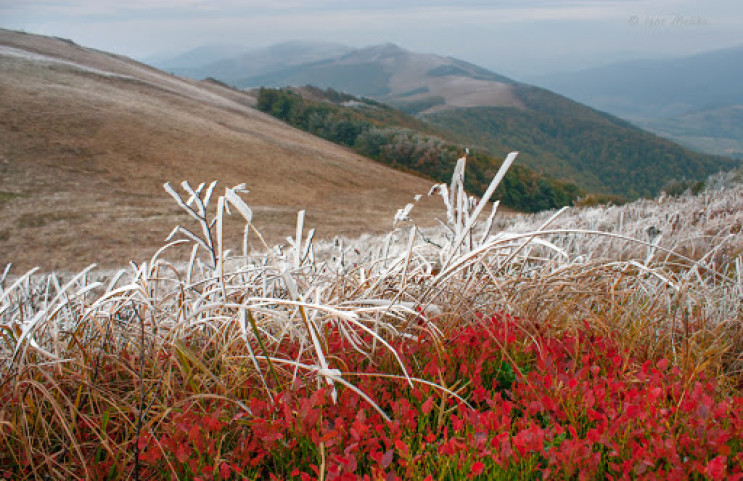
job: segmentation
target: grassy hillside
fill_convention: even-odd
[[[452,137],[495,154],[506,151],[509,146],[522,146],[522,161],[535,170],[578,185],[588,191],[631,198],[656,195],[665,184],[674,179],[702,179],[711,174],[739,166],[740,162],[727,158],[696,153],[633,126],[629,123],[604,113],[598,112],[542,89],[526,86],[519,86],[516,93],[528,108],[476,108],[447,110],[427,115],[423,118]]]
[[[457,158],[465,147],[442,140],[441,134],[429,125],[409,115],[375,101],[355,97],[332,90],[324,91],[311,87],[298,89],[260,89],[258,97],[258,108],[294,126],[324,138],[352,148],[361,154],[401,170],[418,173],[439,181],[444,182],[451,177]],[[517,166],[510,171],[497,194],[506,206],[519,210],[533,212],[571,204],[580,193],[576,186],[556,181],[522,166]],[[496,157],[477,153],[470,158],[470,173],[467,186],[474,194],[482,195],[502,161]]]
[[[58,39],[0,30],[0,270],[11,261],[17,268],[78,269],[96,261],[112,268],[154,253],[183,214],[174,211],[161,185],[189,180],[194,185],[213,179],[232,184],[247,182],[256,220],[270,225],[264,233],[270,242],[282,241],[284,230],[295,224],[298,209],[306,209],[321,238],[329,233],[355,235],[387,228],[392,214],[411,200],[414,194],[429,189],[431,181],[402,173],[294,128],[254,109],[255,98],[245,92],[229,89],[216,83],[184,80],[123,57],[82,47]]]

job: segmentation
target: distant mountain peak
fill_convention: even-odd
[[[412,53],[393,43],[384,43],[386,44],[375,45],[363,48],[350,52],[346,56],[352,56],[358,59],[361,59],[369,61],[376,61],[387,58],[405,56]]]

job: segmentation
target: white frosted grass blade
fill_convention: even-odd
[[[96,264],[91,264],[83,270],[74,276],[71,280],[67,282],[53,299],[50,303],[50,305],[56,304],[60,299],[62,297],[66,295],[68,289],[69,289],[82,278],[87,275],[90,271],[96,267]],[[68,301],[66,301],[62,304],[64,304]]]
[[[218,182],[219,181],[215,181],[211,182],[204,195],[203,198],[204,205],[207,206],[209,204],[215,188]]]
[[[203,203],[197,193],[195,192],[187,181],[182,181],[181,186],[190,196],[185,205],[191,206],[192,203],[195,203],[198,211],[199,216],[202,217],[205,215],[205,207]]]
[[[205,185],[204,181],[197,186],[197,188],[191,194],[189,198],[186,202],[187,205],[191,206],[194,202],[195,200],[200,198],[201,194],[202,191]]]
[[[426,385],[438,390],[440,390],[457,399],[470,409],[474,409],[466,400],[455,392],[450,390],[443,386],[427,380],[418,378],[410,378],[410,381]],[[360,372],[348,372],[344,373],[341,373],[349,377],[355,376],[362,377],[376,377],[390,379],[406,379],[402,376],[393,374]]]
[[[399,223],[404,222],[410,220],[409,215],[415,205],[409,202],[404,209],[398,209],[395,215],[393,223],[393,229],[396,228]]]
[[[172,188],[167,181],[163,186],[163,187],[173,198],[180,207],[184,210],[192,217],[200,223],[201,219],[195,211],[183,201],[180,195]]]
[[[196,258],[199,245],[198,243],[193,245],[192,249],[187,268],[186,279],[186,285],[191,287]]]
[[[193,241],[202,247],[207,251],[211,251],[209,245],[201,238],[186,228],[179,225],[175,227],[177,231],[180,232]]]
[[[662,275],[655,269],[650,268],[646,265],[640,263],[636,261],[632,260],[627,263],[657,278],[679,293],[681,290],[681,286],[666,277]]]
[[[439,194],[442,198],[445,205],[448,225],[441,223],[449,229],[452,230],[455,224],[454,209],[451,202],[448,189],[447,184],[437,184],[432,187],[429,191],[428,196]]]
[[[47,311],[43,309],[35,313],[31,320],[20,324],[21,334],[16,341],[14,350],[11,359],[15,360],[23,346],[25,341],[28,339],[30,344],[35,348],[39,349],[38,345],[32,336],[33,332],[41,321],[45,319]]]
[[[354,318],[353,320],[347,320],[347,322],[351,323],[358,327],[368,334],[372,336],[375,340],[379,342],[387,348],[395,357],[399,365],[402,370],[405,377],[412,386],[412,383],[410,383],[410,377],[408,374],[404,364],[398,354],[396,350],[376,332]]]
[[[479,243],[480,245],[485,242],[485,241],[490,234],[494,220],[500,204],[500,200],[496,200],[493,204],[490,216],[489,216],[482,234]]]
[[[86,317],[91,312],[100,307],[109,301],[121,301],[120,297],[124,294],[132,294],[132,297],[127,297],[126,302],[133,298],[133,294],[140,294],[142,297],[142,301],[150,307],[154,307],[149,299],[147,293],[142,290],[142,286],[136,283],[132,283],[112,290],[94,301],[90,306],[83,317]]]
[[[300,210],[297,214],[297,218],[295,238],[293,240],[289,239],[290,243],[294,248],[294,268],[301,268],[302,256],[301,250],[303,230],[304,226],[305,212],[304,210]]]
[[[307,316],[304,311],[300,310],[300,313],[307,324],[307,329],[309,333],[321,370],[329,371],[329,366],[319,341],[316,330],[317,329],[312,318]],[[331,397],[335,404],[337,401],[337,392],[332,378],[326,377],[326,383],[332,388]]]
[[[216,276],[219,277],[222,285],[224,288],[223,269],[224,258],[223,237],[223,215],[225,208],[225,198],[221,195],[218,200],[216,219],[217,252],[217,256],[215,268],[216,270]]]
[[[333,317],[337,317],[350,322],[358,320],[358,315],[354,312],[346,310],[342,310],[325,304],[315,304],[317,303],[282,298],[262,297],[250,297],[244,302],[252,308],[276,306],[302,307],[303,308],[323,312]],[[226,308],[238,308],[242,304],[225,303],[220,304]]]
[[[164,246],[160,247],[152,257],[150,262],[153,264],[157,261],[162,254],[164,252],[170,248],[181,244],[189,242],[183,239],[178,240],[166,243]],[[167,242],[170,239],[166,239]],[[176,230],[173,231],[176,232]],[[171,235],[172,237],[172,232]]]
[[[314,238],[316,231],[313,227],[308,233],[305,239],[304,246],[302,250],[302,256],[301,263],[304,264],[305,260],[311,257],[312,242]],[[311,260],[310,264],[314,264],[313,260]]]
[[[405,286],[407,280],[408,268],[410,264],[410,260],[413,253],[415,240],[417,231],[415,226],[411,227],[403,266],[403,270],[400,279],[402,284],[399,288],[401,292],[405,291]]]
[[[239,312],[239,323],[242,336],[250,355],[253,365],[261,380],[261,382],[269,398],[273,403],[273,397],[266,382],[262,371],[259,366],[254,352],[248,338],[247,319],[247,314],[245,309],[241,309]]]
[[[253,213],[249,206],[236,194],[237,187],[230,189],[225,189],[225,193],[224,196],[229,203],[236,208],[247,222],[252,222],[253,217]]]
[[[468,224],[464,228],[458,235],[452,246],[452,253],[457,251],[456,250],[463,241],[467,233],[471,229],[473,224],[477,219],[487,203],[494,193],[500,183],[505,176],[511,165],[517,156],[519,152],[510,152],[494,178],[483,195],[479,203],[470,217]]]
[[[96,281],[83,286],[79,290],[75,292],[75,296],[80,297],[84,296],[86,293],[91,291],[103,285],[103,283]]]
[[[13,264],[11,263],[6,264],[6,265],[4,270],[2,276],[0,276],[0,292],[3,289],[5,282]]]
[[[520,253],[522,249],[532,241],[537,236],[543,231],[569,208],[567,205],[559,210],[555,213],[537,229],[537,231],[533,232],[531,236],[527,238],[525,242],[514,252],[505,260],[503,264],[507,265],[514,258]]]
[[[126,270],[124,269],[120,269],[113,275],[108,283],[107,287],[105,291],[107,293],[111,291],[116,285],[126,272]]]
[[[388,260],[389,252],[391,245],[393,234],[391,231],[390,233],[386,235],[384,244],[383,245],[382,258],[383,264],[386,268]]]
[[[545,240],[538,237],[528,240],[529,243],[542,246],[555,252],[559,256],[565,259],[566,261],[569,260],[569,254],[563,249],[550,242]]]
[[[281,273],[281,275],[284,280],[286,287],[289,292],[292,302],[298,302],[301,297],[295,281],[285,268]],[[277,301],[277,299],[271,299],[273,302]]]
[[[190,207],[198,197],[199,198],[201,192],[205,184],[203,182],[199,184],[195,191],[192,191],[189,184],[185,181],[181,183],[182,187],[184,183],[188,186],[183,188],[190,195],[186,203]]]
[[[466,164],[466,157],[462,157],[457,160],[455,168],[452,175],[451,186],[449,190],[450,200],[450,205],[455,205],[455,203],[459,201],[456,197],[458,193],[459,188]]]
[[[652,259],[656,252],[658,246],[663,238],[662,233],[654,239],[652,243],[653,245],[648,248],[648,252],[644,261],[644,266],[649,266]]]
[[[176,225],[172,230],[165,240],[167,242],[171,240],[179,231],[179,227],[181,226]]]
[[[19,278],[7,289],[0,292],[0,303],[12,292],[19,286],[28,280],[30,276],[37,272],[41,268],[35,267],[27,272]]]

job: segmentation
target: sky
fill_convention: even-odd
[[[466,0],[455,3],[438,0],[271,0],[0,0],[0,27],[72,39],[79,44],[147,61],[181,53],[203,45],[224,44],[244,46],[245,50],[255,49],[290,40],[326,41],[359,47],[391,42],[413,51],[451,56],[472,62],[502,74],[525,80],[552,72],[576,70],[628,59],[682,56],[743,44],[743,0]]]

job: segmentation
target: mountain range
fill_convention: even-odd
[[[743,59],[743,46],[739,46],[680,58],[629,61],[576,72],[567,72],[534,78],[535,82],[557,92],[596,108],[627,119],[640,126],[703,152],[743,157]]]
[[[574,183],[585,191],[631,198],[656,195],[665,184],[674,179],[701,179],[712,173],[737,167],[741,163],[727,157],[700,154],[652,134],[626,121],[547,90],[520,82],[454,58],[410,52],[391,43],[344,52],[334,57],[300,63],[301,52],[296,49],[291,66],[254,70],[248,75],[236,68],[232,74],[220,77],[218,71],[211,72],[215,78],[240,88],[263,86],[274,87],[311,85],[375,99],[416,115],[452,141],[501,157],[510,150],[522,150],[520,161],[537,171],[563,181]],[[238,63],[225,58],[221,64]]]
[[[250,190],[245,199],[254,210],[254,222],[270,243],[279,242],[294,231],[297,210],[307,209],[307,225],[318,228],[318,237],[389,231],[395,211],[429,189],[433,181],[395,170],[293,128],[253,108],[255,97],[210,81],[198,82],[173,76],[127,58],[75,45],[65,40],[0,29],[0,271],[9,261],[16,265],[14,272],[35,266],[45,269],[78,269],[102,260],[106,267],[122,266],[132,259],[146,259],[158,249],[177,222],[191,227],[191,220],[185,216],[161,187],[167,181],[177,187],[183,179],[195,184],[217,180],[230,187],[245,182]],[[413,215],[424,223],[440,212],[439,201],[422,199]],[[242,223],[227,223],[230,235],[238,247]]]
[[[425,156],[399,171],[292,127],[256,109],[260,92],[231,88],[237,83],[229,77],[194,80],[178,77],[122,56],[82,47],[71,41],[0,29],[0,266],[13,261],[20,269],[37,265],[45,269],[77,269],[102,258],[111,267],[155,252],[175,224],[190,222],[161,189],[164,182],[220,180],[229,185],[247,182],[256,223],[270,242],[278,242],[291,231],[299,209],[307,209],[309,224],[318,227],[318,235],[374,233],[388,229],[395,210],[429,188],[433,179],[425,177]],[[741,165],[732,159],[698,154],[656,137],[606,113],[602,113],[541,88],[530,86],[454,58],[412,53],[391,44],[349,51],[332,45],[309,46],[302,54],[294,44],[284,44],[237,84],[250,86],[255,78],[283,83],[293,79],[322,86],[338,86],[363,96],[369,95],[418,116],[405,118],[403,128],[425,132],[425,136],[408,135],[397,149],[440,137],[449,149],[470,146],[484,180],[496,167],[489,159],[502,159],[508,151],[519,150],[520,181],[507,188],[530,184],[543,193],[572,181],[586,192],[632,197],[656,194],[664,183],[681,177],[700,179],[712,172]],[[423,200],[416,210],[418,222],[427,223],[440,212],[437,202]],[[190,68],[198,68],[199,55],[214,55],[217,50],[192,54]],[[238,240],[242,226],[236,225],[227,232],[229,239]],[[347,100],[333,108],[352,109],[359,101]],[[380,118],[374,127],[382,132],[389,126]],[[535,169],[533,177],[523,170],[524,164]],[[550,174],[556,182],[543,180],[542,174]],[[561,199],[567,190],[551,191]],[[441,159],[441,170],[453,168]]]

